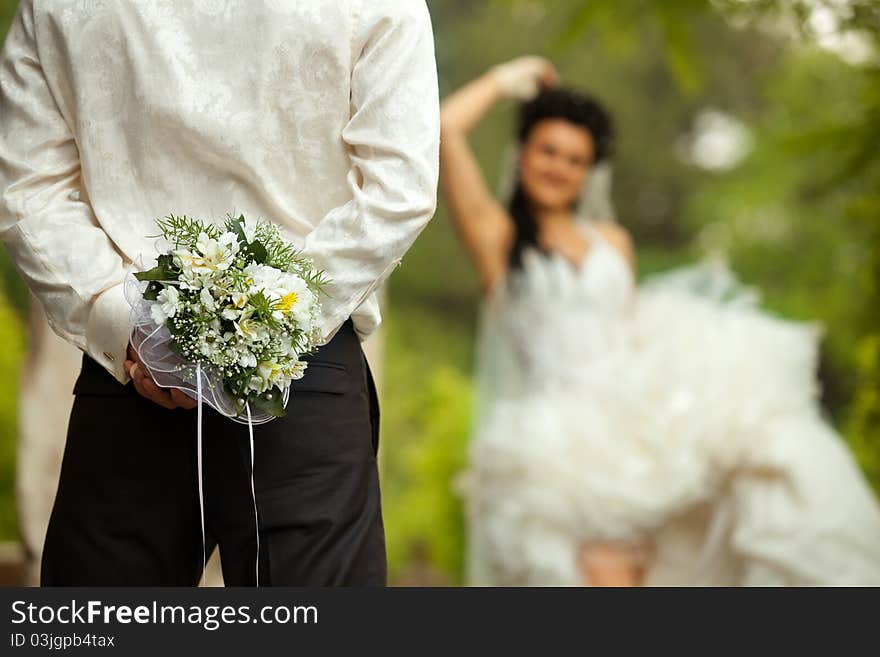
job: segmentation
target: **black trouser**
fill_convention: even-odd
[[[194,586],[201,576],[202,564],[196,452],[196,410],[168,410],[140,396],[130,383],[124,386],[86,355],[76,386],[60,480],[44,548],[41,581],[44,586],[77,585]],[[260,585],[384,585],[386,577],[385,545],[376,458],[379,416],[375,388],[358,340],[350,321],[311,359],[304,378],[293,383],[286,416],[254,427],[255,460],[254,470],[260,532]],[[203,462],[207,555],[218,545],[226,585],[255,585],[256,535],[251,487],[248,427],[223,417],[205,404],[203,428]]]

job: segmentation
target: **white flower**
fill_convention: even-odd
[[[220,243],[230,250],[233,255],[236,255],[240,249],[240,244],[237,235],[232,232],[225,232],[219,239]]]
[[[199,290],[206,285],[209,281],[206,280],[201,276],[195,274],[190,270],[189,272],[184,271],[179,278],[180,288],[184,290]]]
[[[239,291],[231,293],[230,298],[231,304],[227,305],[221,312],[221,318],[228,320],[237,320],[243,316],[249,316],[250,312],[244,315],[246,309],[249,301],[249,296],[245,293]]]
[[[248,387],[255,392],[259,394],[263,393],[267,389],[266,382],[261,377],[257,376],[252,376],[249,380]]]
[[[200,300],[205,310],[211,312],[215,311],[217,307],[216,301],[212,295],[209,288],[203,287],[200,293]]]
[[[230,233],[225,233],[218,239],[211,238],[207,233],[201,232],[198,238],[195,252],[187,249],[177,249],[172,252],[175,258],[176,263],[182,270],[181,280],[188,289],[198,289],[204,287],[208,281],[219,272],[227,270],[232,264],[239,247],[234,234]]]
[[[246,318],[239,321],[233,322],[237,332],[243,337],[251,343],[268,341],[270,337],[269,330],[263,323],[255,319]]]
[[[255,263],[251,263],[243,270],[248,274],[250,285],[248,293],[252,295],[262,292],[268,297],[272,291],[278,289],[280,278],[285,273],[276,268],[266,265]]]
[[[239,365],[244,368],[251,368],[257,366],[257,359],[250,351],[246,351],[241,354],[238,361]]]
[[[298,325],[308,327],[311,322],[312,307],[315,302],[315,296],[309,288],[305,281],[298,276],[266,265],[252,263],[244,268],[250,279],[250,286],[248,292],[253,295],[260,292],[274,304],[275,310],[271,315],[277,319],[283,319],[285,315],[290,315]]]
[[[299,380],[303,377],[308,365],[308,363],[304,361],[297,360],[291,364],[291,379],[295,380]]]
[[[163,312],[159,304],[153,304],[150,309],[151,316],[154,322],[158,325],[164,324],[167,319],[167,317]]]
[[[188,249],[176,249],[172,251],[175,264],[184,271],[191,271],[194,265],[194,261],[197,256]]]
[[[290,315],[300,326],[307,326],[310,321],[312,308],[315,298],[305,281],[295,274],[283,271],[269,266],[257,264],[252,264],[244,269],[249,274],[250,280],[249,294],[256,294],[260,292],[275,305],[276,309],[273,315],[276,319],[281,319],[286,315]]]
[[[175,259],[175,263],[181,270],[181,275],[179,281],[182,289],[198,290],[210,283],[210,279],[213,273],[211,269],[203,266],[204,259],[198,254],[186,249],[178,249],[172,252]]]
[[[298,293],[297,303],[291,308],[291,313],[295,321],[304,328],[310,325],[312,310],[315,299],[314,295],[303,282],[303,287]]]
[[[248,244],[252,243],[255,240],[257,224],[252,220],[250,220],[245,217],[241,225],[246,239]]]
[[[227,306],[221,313],[221,317],[224,319],[233,321],[238,319],[241,315],[241,311],[231,306]]]
[[[259,364],[257,368],[257,373],[265,382],[267,388],[276,387],[283,388],[288,385],[291,377],[291,364],[287,363],[283,365],[275,361],[264,361]]]
[[[263,361],[258,364],[257,369],[257,373],[263,380],[268,382],[274,370],[277,366],[276,364],[270,361]]]
[[[196,247],[201,256],[193,259],[192,272],[199,274],[212,274],[218,271],[225,271],[232,264],[237,248],[237,242],[233,233],[224,233],[219,240],[212,238],[206,233],[202,232],[197,240]]]
[[[222,353],[223,341],[218,337],[214,335],[204,336],[199,346],[202,355],[213,361],[218,356]]]
[[[151,315],[156,324],[164,324],[167,319],[174,317],[180,307],[179,290],[174,286],[166,286],[163,290],[158,293],[156,302],[151,307]]]

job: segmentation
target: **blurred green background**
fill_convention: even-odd
[[[428,0],[434,21],[441,89],[444,95],[497,63],[522,54],[543,54],[553,59],[567,82],[598,95],[614,112],[620,136],[615,162],[615,201],[619,220],[631,230],[639,247],[640,275],[692,261],[708,253],[724,253],[742,281],[760,288],[766,307],[791,318],[821,320],[827,328],[821,370],[825,410],[847,439],[874,485],[880,487],[880,1],[868,0]],[[457,246],[442,203],[439,212],[391,280],[386,314],[382,444],[383,490],[392,584],[454,584],[462,581],[463,531],[460,506],[449,482],[463,466],[469,427],[472,356],[478,299],[473,271]],[[13,503],[17,373],[24,353],[27,296],[3,252],[0,264],[4,284],[0,304],[0,375],[8,384],[0,392],[0,540],[16,537]],[[495,109],[473,135],[473,143],[493,185],[513,128],[513,105]],[[0,0],[0,34],[5,34],[16,0]]]

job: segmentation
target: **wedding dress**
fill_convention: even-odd
[[[580,269],[559,256],[526,250],[522,267],[494,289],[483,305],[477,374],[477,414],[468,467],[457,484],[465,499],[468,525],[468,574],[472,584],[511,585],[581,585],[577,556],[582,544],[593,541],[653,542],[654,551],[646,583],[664,585],[880,585],[880,508],[844,443],[821,416],[815,375],[820,328],[812,324],[784,321],[759,310],[754,295],[737,283],[724,267],[707,265],[677,271],[636,288],[629,264],[592,224],[586,224],[591,249]]]

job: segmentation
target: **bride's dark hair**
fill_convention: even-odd
[[[562,119],[584,128],[590,133],[594,146],[594,165],[608,157],[611,153],[614,131],[612,119],[607,110],[595,99],[584,93],[568,88],[545,89],[534,99],[523,104],[520,109],[518,135],[520,144],[525,142],[533,129],[539,122],[549,119]],[[522,187],[521,180],[517,179],[508,207],[515,226],[515,239],[510,254],[510,264],[513,269],[521,267],[523,250],[529,246],[537,246],[537,223],[529,207],[528,199]]]

